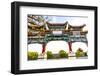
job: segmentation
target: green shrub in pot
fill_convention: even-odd
[[[59,53],[59,57],[62,58],[68,58],[68,53],[63,50],[60,50]]]
[[[52,59],[53,57],[53,55],[51,51],[47,51],[47,59]]]
[[[34,60],[38,59],[38,52],[28,52],[28,59],[30,60]]]

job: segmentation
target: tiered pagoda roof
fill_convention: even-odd
[[[87,24],[85,24],[78,26],[68,24],[68,30],[75,31],[82,31],[83,29],[86,25]]]
[[[66,27],[66,23],[68,22],[64,23],[52,23],[46,22],[50,30],[64,30]]]
[[[38,35],[39,34],[44,36],[46,33],[51,33],[54,29],[54,31],[58,30],[56,31],[62,31],[64,33],[72,33],[74,31],[80,31],[80,34],[85,35],[83,34],[87,34],[88,31],[83,31],[83,29],[86,25],[85,24],[78,26],[73,26],[69,24],[67,23],[69,22],[63,23],[52,23],[46,22],[49,29],[50,30],[46,30],[45,26],[33,25],[35,26],[28,26],[28,28],[34,31],[38,31],[40,33],[34,34],[36,32],[33,32],[34,35]],[[30,31],[29,36],[33,34],[31,33]],[[67,26],[67,30],[66,28]]]

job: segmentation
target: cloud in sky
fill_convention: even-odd
[[[82,21],[78,24],[81,24],[81,22],[84,23],[86,23],[87,19],[87,17],[81,16],[83,17],[79,16],[48,16],[49,20],[50,19],[52,20],[49,22],[59,23],[63,23],[67,21],[72,22],[74,20],[80,21],[78,20]]]

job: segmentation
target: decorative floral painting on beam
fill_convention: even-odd
[[[30,60],[50,60],[57,59],[55,60],[66,59],[87,59],[88,57],[88,29],[87,27],[88,23],[87,21],[88,17],[86,16],[64,16],[42,15],[38,15],[28,14],[27,17],[27,28],[28,26],[27,41],[28,46],[27,55],[27,59]]]

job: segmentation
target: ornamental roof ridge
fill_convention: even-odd
[[[54,23],[46,22],[47,24],[53,26],[58,26],[56,25],[60,26],[59,25],[63,26],[69,22],[67,21],[64,23]]]
[[[86,26],[86,24],[80,25],[81,26],[76,26],[68,24],[69,26],[69,28],[82,28]]]

